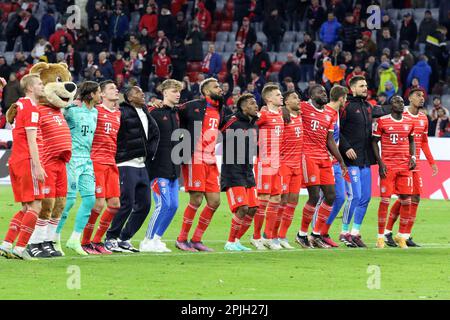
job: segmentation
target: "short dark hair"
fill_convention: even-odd
[[[314,84],[314,85],[310,87],[308,91],[308,95],[311,97],[314,90],[318,89],[319,88],[323,86],[319,84]]]
[[[115,84],[115,82],[111,80],[107,80],[100,82],[100,85],[99,83],[101,91],[103,92],[108,84]]]
[[[334,102],[338,101],[340,99],[338,98],[345,97],[348,93],[348,89],[345,87],[338,85],[336,85],[331,89],[330,94],[330,100]]]
[[[92,99],[91,94],[96,92],[98,90],[99,86],[100,85],[96,82],[92,81],[83,81],[78,88],[77,96],[81,101],[86,102],[90,102]]]
[[[295,93],[298,93],[294,90],[289,90],[283,93],[283,101],[286,101],[286,99],[290,98],[288,97]]]
[[[242,111],[242,107],[243,103],[249,100],[250,99],[255,98],[253,94],[249,93],[245,93],[239,97],[237,101],[236,106],[238,110]]]
[[[359,81],[365,80],[367,79],[363,76],[359,75],[352,77],[349,82],[349,87],[352,87],[354,85]]]
[[[409,92],[408,97],[409,97],[413,94],[417,92],[423,92],[425,94],[424,90],[421,88],[414,88]]]

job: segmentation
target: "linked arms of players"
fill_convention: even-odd
[[[327,138],[327,147],[330,152],[340,164],[342,171],[342,176],[345,176],[347,173],[347,168],[339,151],[333,136],[333,132],[332,131],[328,131]]]

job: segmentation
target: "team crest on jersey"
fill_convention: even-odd
[[[287,184],[283,184],[282,186],[282,190],[285,191],[287,190]]]
[[[424,121],[422,120],[420,120],[420,126],[424,126]]]
[[[197,188],[201,186],[201,181],[197,180],[194,182],[194,186]]]
[[[408,125],[404,125],[404,129],[407,130],[409,130],[409,126]]]
[[[381,192],[384,193],[386,192],[386,189],[383,185],[381,188]]]
[[[269,184],[265,183],[267,184],[263,184],[265,185],[263,186],[264,190],[268,190],[269,188]]]
[[[96,189],[96,193],[101,193],[102,191],[102,187],[97,187]]]
[[[327,114],[325,117],[327,121],[330,121],[330,118]]]
[[[313,184],[316,180],[316,176],[311,176],[311,178],[310,179],[312,183],[313,181]]]
[[[46,187],[45,186],[42,190],[42,193],[45,194],[45,195],[50,193],[50,188]]]
[[[243,199],[241,196],[238,196],[236,200],[237,200],[238,203],[242,203]]]

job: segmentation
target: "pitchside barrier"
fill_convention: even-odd
[[[432,177],[432,171],[422,152],[419,160],[420,164],[423,182],[423,191],[422,198],[435,199],[441,199],[450,200],[450,138],[439,138],[429,137],[429,146],[438,166],[439,172],[437,176]],[[9,173],[7,164],[10,154],[10,150],[0,150],[0,185],[9,185],[10,183]],[[379,185],[378,166],[372,166],[372,184],[373,196],[379,196]],[[0,129],[0,140],[7,141],[12,140],[11,130],[4,130]],[[220,152],[221,148],[217,148],[217,158],[220,170],[221,157]],[[300,193],[305,195],[307,194],[306,189],[302,189]]]

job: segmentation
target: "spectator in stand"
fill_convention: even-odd
[[[198,99],[201,95],[200,90],[200,85],[203,81],[205,79],[203,74],[201,73],[200,72],[197,76],[197,78],[196,82],[193,83],[191,87],[191,91],[194,97],[194,99]]]
[[[185,39],[188,32],[188,23],[185,18],[184,13],[181,11],[177,13],[176,18],[176,25],[175,23],[176,29],[176,35],[181,39]]]
[[[362,68],[364,68],[365,64],[367,61],[369,55],[368,54],[365,47],[364,48],[364,43],[362,39],[357,39],[356,42],[356,48],[352,55],[353,59],[353,65],[355,66],[359,65]]]
[[[94,73],[93,80],[94,81],[98,83],[99,83],[106,80],[100,69],[96,69]]]
[[[304,101],[306,101],[310,99],[309,93],[311,88],[312,88],[318,83],[313,79],[308,81],[308,86],[305,88],[301,94],[302,97]]]
[[[204,38],[204,34],[199,25],[198,21],[194,20],[192,23],[192,26],[185,38],[184,42],[186,46],[186,50],[188,59],[188,61],[203,61],[203,53],[202,42]]]
[[[45,54],[45,46],[50,43],[43,37],[39,37],[32,51],[31,50],[31,55],[34,59],[39,60],[39,58]]]
[[[431,136],[440,137],[444,137],[447,133],[447,136],[450,136],[450,131],[448,131],[448,126],[449,118],[444,109],[442,108],[437,110],[436,114],[436,118],[431,121],[429,131],[429,135]]]
[[[94,22],[93,26],[93,30],[89,33],[88,40],[88,49],[96,54],[101,53],[99,52],[104,51],[108,50],[109,46],[109,40],[108,36],[106,32],[101,30],[99,22]],[[59,49],[59,43],[61,42],[58,42],[58,51]]]
[[[107,55],[106,52],[100,52],[98,56],[99,63],[98,65],[98,69],[101,73],[105,80],[113,80],[114,78],[114,71],[111,62],[107,59]]]
[[[319,32],[320,28],[325,21],[326,17],[326,13],[324,8],[319,4],[319,0],[311,0],[311,4],[308,8],[306,13],[307,23],[307,30],[310,35],[314,40],[316,37],[316,33]]]
[[[244,44],[244,50],[248,56],[253,48],[253,46],[257,40],[257,38],[255,30],[250,24],[250,20],[248,17],[244,17],[242,21],[242,24],[236,33],[235,38],[236,42],[240,42]]]
[[[251,22],[260,22],[263,20],[263,16],[262,1],[254,0],[250,0],[250,2],[248,6],[246,11],[243,11],[243,16],[247,16],[250,18]]]
[[[365,78],[367,78],[367,75],[365,71],[363,71],[360,65],[355,65],[353,71],[347,74],[345,82],[346,82],[346,86],[349,88],[350,87],[349,85],[350,79],[354,77],[355,76],[362,76]]]
[[[399,89],[402,88],[401,76],[402,60],[400,53],[401,52],[396,51],[392,60],[391,61],[392,66],[394,71],[397,76],[398,85]]]
[[[360,26],[359,25],[355,23],[355,19],[354,18],[353,13],[350,12],[346,14],[345,20],[342,25],[341,31],[341,36],[343,43],[343,50],[353,52],[355,49],[356,40],[360,38],[361,34]]]
[[[8,65],[6,60],[4,56],[2,55],[0,55],[0,77],[5,79],[9,79],[9,75],[10,75],[12,71],[10,66]]]
[[[421,55],[423,56],[420,56],[419,61],[413,67],[408,75],[406,84],[409,85],[412,83],[412,79],[417,77],[419,81],[419,85],[423,87],[426,91],[427,92],[429,92],[429,84],[430,76],[432,72],[432,70],[429,64],[428,63],[428,59],[425,55]]]
[[[241,42],[236,42],[236,51],[231,55],[230,56],[227,62],[227,71],[230,72],[233,65],[237,65],[240,73],[245,74],[247,77],[250,72],[251,62],[249,57],[245,54],[244,50],[244,46]],[[255,46],[257,45],[256,43]]]
[[[29,52],[33,49],[35,43],[36,37],[36,33],[39,27],[39,22],[32,14],[31,8],[23,11],[23,15],[22,20],[19,25],[21,29],[22,46],[24,51]]]
[[[328,12],[332,12],[339,22],[340,21],[344,21],[346,12],[346,6],[343,2],[342,0],[330,0],[332,1],[327,1],[327,8]]]
[[[384,84],[384,88],[382,92],[386,94],[388,102],[394,95],[395,95],[397,91],[395,87],[394,86],[393,82],[388,80]]]
[[[189,79],[188,77],[184,77],[183,80],[182,85],[183,83],[183,88],[180,95],[180,99],[179,103],[182,104],[187,102],[193,100],[193,95],[191,91],[190,90],[190,86]],[[187,78],[187,82],[186,80]]]
[[[255,72],[251,72],[251,82],[254,86],[257,91],[261,94],[262,92],[262,90],[266,82],[264,77],[262,77],[260,73]]]
[[[117,6],[114,12],[109,21],[109,35],[111,39],[112,47],[112,51],[123,51],[126,39],[127,39],[129,31],[129,20],[127,16],[123,12],[121,6]]]
[[[154,54],[153,61],[153,65],[154,73],[157,78],[156,80],[155,87],[157,87],[159,83],[171,77],[172,72],[172,68],[171,59],[166,53],[166,48],[162,46],[157,49],[157,54]]]
[[[439,26],[436,30],[427,37],[427,42],[425,46],[425,53],[429,59],[428,63],[429,63],[432,70],[432,74],[430,78],[430,89],[441,80],[447,81],[447,72],[449,57],[449,52],[447,48],[446,41],[446,35],[448,31],[445,27]]]
[[[413,78],[411,84],[411,86],[405,89],[403,97],[404,95],[405,104],[407,103],[409,95],[409,92],[414,89],[419,89],[423,91],[424,92],[424,96],[425,102],[427,99],[427,94],[425,88],[424,88],[421,86],[420,86],[418,78]]]
[[[232,91],[232,95],[226,100],[226,106],[230,108],[230,110],[234,113],[237,111],[236,104],[241,94],[241,88],[237,86],[235,87],[234,87]]]
[[[93,29],[93,26],[94,22],[98,21],[99,22],[100,30],[105,31],[105,33],[108,29],[109,23],[108,17],[105,6],[102,1],[96,1],[94,11],[88,12],[88,23],[89,29]]]
[[[136,50],[135,52],[134,50],[130,52],[130,58],[128,62],[128,64],[126,68],[126,71],[129,76],[129,78],[133,77],[134,78],[139,79],[141,74],[142,68],[143,68],[142,61],[138,59],[138,55]]]
[[[54,10],[50,8],[49,8],[46,13],[43,17],[40,24],[40,28],[39,35],[47,40],[49,39],[51,35],[55,32],[55,28],[56,24],[54,16]]]
[[[5,29],[5,35],[7,42],[7,44],[5,50],[7,52],[13,51],[15,46],[16,40],[21,34],[21,30],[20,25],[22,18],[23,12],[22,14],[21,10],[17,10],[17,12],[11,14],[8,19]]]
[[[126,61],[125,61],[121,52],[119,52],[116,54],[116,58],[114,62],[113,63],[113,70],[116,77],[116,79],[118,75],[122,75],[123,76],[125,75]]]
[[[22,51],[18,51],[20,52],[15,52],[15,54],[13,62],[11,65],[12,72],[16,72],[16,73],[22,68],[26,66],[25,59],[26,61],[26,58]]]
[[[204,32],[206,33],[208,31],[212,21],[211,14],[207,9],[206,10],[205,4],[203,1],[199,1],[197,5],[198,11],[195,17],[199,24],[200,29]]]
[[[66,26],[59,23],[56,26],[56,31],[50,36],[49,41],[53,48],[55,52],[59,52],[59,48],[61,40],[62,35],[63,36],[72,44],[74,44],[74,39],[72,35],[67,31],[67,27]],[[94,33],[95,31],[95,22],[94,24]]]
[[[171,49],[171,43],[170,41],[163,30],[158,30],[157,35],[156,41],[154,43],[154,48],[155,52],[159,47],[164,46],[169,53]]]
[[[243,93],[248,93],[253,94],[258,105],[261,106],[262,104],[262,99],[261,95],[257,90],[253,83],[251,82],[250,81],[247,85],[246,91]]]
[[[146,8],[146,12],[143,16],[142,14],[138,27],[140,32],[145,28],[151,38],[155,39],[157,34],[158,28],[158,16],[157,11],[155,6],[148,5]]]
[[[141,89],[145,92],[152,92],[153,90],[153,86],[151,86],[150,79],[153,67],[153,51],[148,50],[145,48],[146,50],[145,50],[140,53],[142,57],[143,66],[140,78],[140,85]]]
[[[2,108],[2,113],[5,115],[10,106],[14,103],[21,97],[23,96],[23,94],[22,89],[21,89],[19,80],[17,78],[15,73],[11,73],[8,78],[8,82],[7,83],[3,88],[1,108]]]
[[[323,23],[320,29],[320,40],[324,43],[328,45],[334,46],[339,40],[339,33],[341,28],[341,24],[339,23],[332,12],[329,12],[327,16],[327,21]]]
[[[418,36],[418,40],[420,52],[422,55],[425,51],[425,45],[427,36],[435,32],[438,26],[438,22],[432,17],[432,14],[430,10],[426,10],[424,16],[424,18],[421,22],[419,27]]]
[[[65,60],[68,66],[72,76],[72,81],[76,83],[78,82],[80,74],[82,70],[82,60],[81,56],[79,52],[75,50],[72,44],[69,44],[67,48],[67,52],[65,56]]]
[[[415,43],[417,39],[418,31],[417,25],[412,16],[411,13],[407,12],[409,13],[404,14],[403,19],[401,26],[400,33],[400,37],[399,39],[400,43],[404,41],[408,41],[408,42],[413,44]]]
[[[391,36],[390,29],[386,27],[382,29],[382,36],[378,41],[377,43],[378,47],[378,54],[380,57],[384,49],[388,48],[390,52],[392,55],[395,51],[397,46],[396,43],[395,39]]]
[[[129,41],[126,42],[126,47],[127,45],[130,49],[130,52],[133,51],[139,52],[141,45],[139,41],[139,40],[135,34],[130,34],[129,37]]]
[[[397,76],[394,71],[392,67],[390,66],[388,62],[385,62],[380,65],[379,72],[379,76],[380,80],[377,93],[386,92],[386,82],[391,82],[394,90],[394,93],[398,91],[398,85]],[[390,98],[388,93],[387,93],[389,98]]]
[[[173,71],[172,78],[181,81],[183,78],[186,72],[187,57],[186,50],[184,43],[180,38],[176,37],[173,42],[173,46],[170,55],[173,67]]]
[[[264,77],[269,69],[270,69],[271,65],[270,57],[267,52],[263,50],[263,46],[261,42],[256,42],[254,46],[254,54],[252,60],[251,59],[250,71],[255,73],[257,74],[261,74],[263,78]],[[245,73],[248,75],[248,72]]]
[[[138,38],[139,36],[139,42],[141,45],[145,45],[146,48],[151,48],[153,45],[153,38],[150,37],[146,28],[143,28],[140,32]]]
[[[67,40],[63,35],[60,40],[59,51],[58,50],[57,54],[60,53],[66,53],[68,48],[68,46],[70,43],[69,44]]]
[[[299,58],[300,76],[300,81],[305,82],[314,79],[314,57],[316,50],[316,44],[312,40],[311,36],[308,32],[304,32],[304,39],[303,43],[301,43],[297,49],[296,54],[297,58]]]
[[[223,93],[223,101],[225,101],[225,102],[231,97],[232,93],[229,86],[228,82],[223,82],[221,85]]]
[[[286,79],[285,78],[289,77],[294,83],[295,84],[300,81],[300,68],[296,61],[294,60],[294,56],[292,53],[288,53],[286,62],[281,68],[278,75],[278,80],[280,83],[284,81]]]
[[[383,15],[382,13],[381,29],[378,30],[376,36],[377,43],[382,39],[383,35],[383,31],[386,27],[388,29],[390,34],[392,38],[396,39],[397,32],[397,28],[393,21],[391,19],[387,11],[384,11]]]
[[[442,106],[441,102],[441,98],[439,96],[435,96],[433,99],[433,108],[430,113],[430,116],[432,120],[434,120],[438,118],[438,112],[439,110],[443,110],[444,114],[447,116],[449,116],[450,115],[449,111],[446,107]]]
[[[239,69],[235,64],[231,69],[230,73],[227,76],[226,82],[229,84],[230,90],[232,90],[236,87],[245,88],[247,84],[243,75],[244,74],[239,73]]]
[[[376,55],[377,51],[377,46],[373,40],[371,38],[371,34],[373,34],[369,31],[365,31],[363,32],[362,33],[362,38],[364,47],[367,52],[369,56],[374,55]]]
[[[272,13],[265,20],[263,24],[263,31],[267,38],[267,51],[273,51],[278,52],[280,48],[280,44],[283,38],[286,29],[284,23],[282,19],[279,15],[276,9],[270,12]]]
[[[384,92],[382,92],[378,94],[377,99],[377,105],[382,106],[388,105],[389,104],[388,102],[388,98],[386,93]]]
[[[202,65],[202,72],[206,74],[208,78],[212,77],[217,78],[218,73],[221,71],[222,65],[222,58],[219,54],[215,52],[215,46],[214,42],[210,42],[208,48],[208,52],[203,60]]]
[[[158,18],[158,30],[163,30],[165,34],[169,39],[169,40],[173,40],[176,34],[176,21],[174,17],[171,13],[167,4],[163,5],[162,6],[161,12]]]

